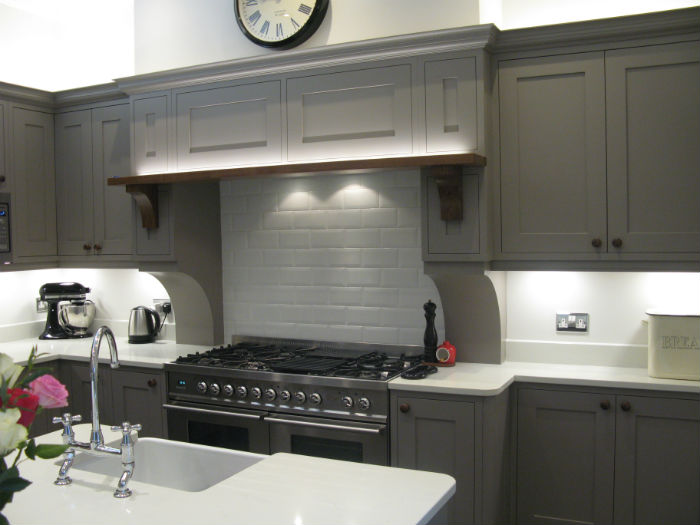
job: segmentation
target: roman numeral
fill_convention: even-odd
[[[255,25],[260,18],[261,18],[261,14],[260,11],[256,10],[248,19],[251,25]]]
[[[300,27],[300,26],[294,19],[290,17],[291,25],[292,23],[293,31],[296,32]]]
[[[260,34],[266,36],[269,30],[270,23],[267,19],[263,24],[260,30]]]
[[[250,7],[258,5],[258,0],[246,0],[245,3],[246,7]]]
[[[284,36],[283,28],[281,23],[277,23],[276,26],[276,36],[279,38]]]
[[[312,8],[307,5],[302,3],[297,10],[304,14],[308,15],[311,13],[312,9]]]

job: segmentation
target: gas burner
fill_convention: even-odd
[[[245,370],[257,370],[268,371],[272,370],[268,365],[261,361],[251,361],[240,364],[236,369]]]

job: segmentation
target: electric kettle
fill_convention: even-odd
[[[143,306],[139,306],[132,309],[130,315],[128,329],[128,343],[150,343],[154,342],[157,335],[162,327],[159,314],[153,309]]]

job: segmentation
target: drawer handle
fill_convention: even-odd
[[[601,401],[600,406],[603,410],[607,410],[610,409],[611,405],[611,404],[609,400],[603,400],[605,401]]]
[[[592,240],[591,243],[594,248],[600,248],[602,245],[602,241],[600,238],[596,238]]]
[[[90,243],[86,243],[83,245],[83,249],[87,251],[91,250],[92,249],[92,245]]]
[[[102,250],[102,246],[99,244],[95,244],[94,247],[95,251],[100,251]]]
[[[400,405],[399,408],[402,413],[408,413],[410,410],[410,406],[408,403],[404,403]]]
[[[616,238],[612,240],[612,243],[613,247],[618,248],[622,247],[623,242],[622,239],[618,238]]]
[[[621,409],[626,412],[631,410],[631,404],[629,401],[625,401],[621,403]]]
[[[148,379],[147,384],[149,387],[155,387],[157,384],[157,380],[153,378],[149,378],[151,379]]]

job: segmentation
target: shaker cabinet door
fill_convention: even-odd
[[[700,139],[700,44],[696,41],[675,44],[606,51],[606,70],[609,240],[618,239],[623,242],[607,249],[615,253],[700,253]]]
[[[0,101],[0,193],[9,190],[7,167],[6,142],[6,132],[5,128],[6,116],[6,107],[4,103]]]
[[[603,52],[594,52],[571,55],[506,61],[499,64],[502,252],[507,254],[542,253],[576,254],[577,258],[593,258],[597,252],[593,239],[606,243],[605,87]]]
[[[52,114],[18,107],[13,107],[13,116],[11,148],[12,152],[13,180],[14,255],[19,258],[41,256],[57,256],[55,180],[54,165],[54,118]]]
[[[123,370],[115,370],[112,374],[112,396],[114,420],[119,424],[124,421],[128,421],[133,424],[140,423],[144,429],[138,435],[146,437],[165,437],[164,422],[164,410],[162,406],[164,399],[164,393],[163,386],[165,381],[163,373],[157,369],[152,372]]]

